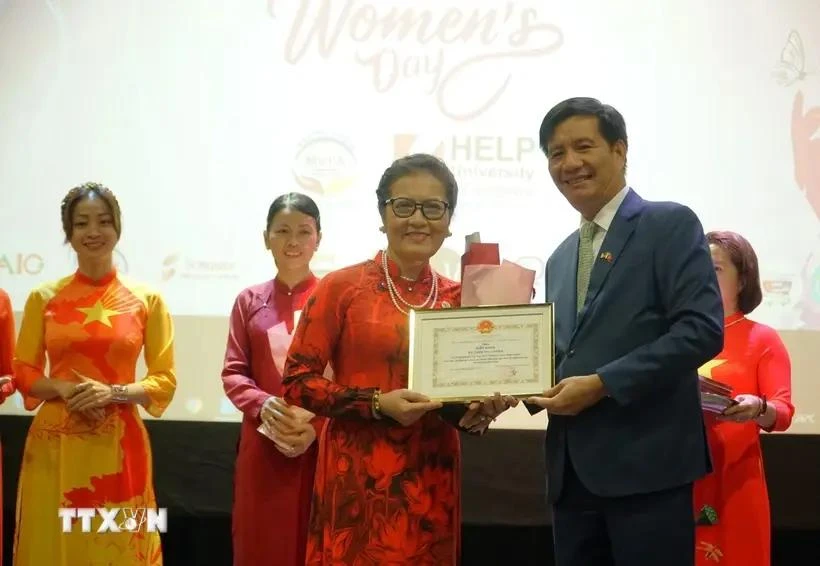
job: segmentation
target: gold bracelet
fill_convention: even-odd
[[[373,394],[371,404],[371,410],[374,418],[378,420],[382,418],[381,414],[380,401],[380,396],[381,390],[377,389]]]

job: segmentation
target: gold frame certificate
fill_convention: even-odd
[[[554,311],[552,303],[522,305],[469,307],[435,310],[411,310],[410,317],[408,388],[439,402],[465,402],[491,396],[496,392],[518,398],[525,398],[540,395],[555,383]]]

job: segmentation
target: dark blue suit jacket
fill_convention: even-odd
[[[555,304],[556,379],[598,373],[610,396],[572,418],[550,415],[546,440],[549,500],[554,502],[560,494],[567,452],[571,457],[576,473],[590,492],[606,498],[658,491],[690,483],[712,471],[699,398],[697,368],[717,355],[723,347],[723,309],[718,285],[702,225],[691,209],[677,203],[644,201],[630,188],[607,232],[592,271],[585,305],[576,317],[576,280],[579,232],[571,234],[548,259],[546,273],[546,298]]]

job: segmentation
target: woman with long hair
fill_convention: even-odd
[[[149,439],[137,405],[156,418],[164,414],[176,390],[173,325],[163,299],[154,289],[121,276],[114,267],[113,252],[122,232],[120,206],[111,190],[95,182],[71,189],[62,201],[61,214],[64,235],[78,256],[77,272],[35,288],[26,300],[14,362],[14,380],[28,410],[39,409],[29,429],[25,445],[18,489],[14,564],[20,566],[65,566],[101,564],[156,566],[163,564],[159,531],[146,529],[146,513],[158,513],[154,491],[152,455]],[[102,509],[111,516],[95,512],[89,523],[79,517],[80,508]],[[141,380],[136,379],[137,360],[142,351],[148,372]]]

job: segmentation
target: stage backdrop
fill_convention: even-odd
[[[324,239],[313,265],[318,274],[367,258],[383,246],[374,192],[381,172],[395,157],[420,150],[444,157],[459,178],[460,196],[451,237],[434,260],[437,270],[456,278],[465,235],[478,230],[485,241],[500,242],[503,257],[538,270],[537,300],[543,300],[543,264],[556,245],[578,225],[578,217],[553,186],[536,140],[540,121],[551,105],[569,96],[593,95],[623,111],[629,130],[629,181],[644,198],[681,201],[696,211],[707,229],[730,229],[746,234],[760,255],[765,301],[752,317],[780,329],[793,359],[797,416],[791,433],[820,433],[820,386],[815,369],[820,330],[820,5],[815,0],[658,2],[653,0],[563,2],[475,0],[398,1],[378,0],[119,0],[0,0],[0,282],[20,312],[32,286],[71,273],[77,261],[62,240],[59,204],[67,189],[86,181],[100,181],[114,189],[123,208],[124,230],[116,261],[122,273],[156,285],[166,297],[176,322],[179,389],[167,419],[238,421],[239,415],[224,398],[219,380],[229,310],[241,288],[271,278],[274,269],[262,241],[266,209],[277,194],[298,189],[316,198],[323,212]],[[545,420],[518,410],[505,415],[498,426],[542,429]],[[21,412],[16,396],[0,412]]]

